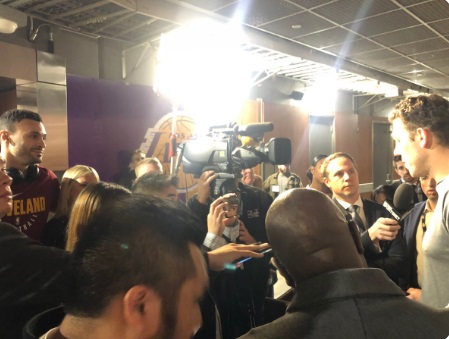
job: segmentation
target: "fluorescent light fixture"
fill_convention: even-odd
[[[17,28],[18,28],[18,24],[16,22],[0,17],[0,33],[9,34],[14,33]]]
[[[26,26],[27,22],[27,15],[19,11],[9,7],[0,4],[0,33],[9,34],[13,33],[18,27],[22,27]]]

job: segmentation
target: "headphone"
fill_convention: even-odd
[[[6,168],[6,171],[9,176],[13,179],[13,184],[19,184],[25,182],[31,182],[35,180],[39,175],[39,167],[35,165],[29,165],[25,176],[23,172],[15,168]]]

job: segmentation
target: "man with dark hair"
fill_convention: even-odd
[[[422,294],[421,301],[425,304],[441,308],[449,306],[449,289],[447,283],[449,279],[449,213],[447,196],[449,191],[449,101],[438,95],[432,94],[430,95],[419,95],[406,98],[396,105],[395,110],[390,114],[389,119],[393,126],[392,135],[395,142],[395,155],[401,155],[402,159],[413,177],[419,177],[428,175],[436,180],[439,199],[433,216],[422,243],[424,260]]]
[[[142,194],[151,194],[174,201],[178,201],[177,186],[178,182],[178,178],[175,176],[168,176],[162,173],[154,172],[156,173],[148,173],[144,174],[138,178],[133,185],[132,189],[133,193]]]
[[[405,245],[400,227],[384,207],[374,202],[361,198],[359,192],[359,182],[357,169],[353,158],[348,154],[339,152],[331,155],[325,159],[321,167],[324,183],[330,188],[333,193],[333,199],[336,204],[342,211],[348,219],[353,219],[358,226],[362,241],[366,260],[369,266],[383,269],[391,279],[401,287],[406,288],[408,284],[408,277],[406,261],[407,257]]]
[[[71,258],[74,280],[69,299],[64,306],[66,314],[60,326],[49,331],[46,337],[87,338],[190,338],[201,325],[201,316],[198,302],[202,296],[208,281],[204,263],[199,247],[202,242],[202,234],[191,227],[197,221],[189,212],[178,208],[173,202],[156,197],[135,195],[125,200],[111,203],[110,208],[105,208],[94,217],[84,230]]]
[[[0,222],[0,338],[20,338],[21,329],[27,320],[33,315],[49,307],[58,305],[62,300],[66,286],[70,280],[66,272],[69,254],[56,248],[45,247],[22,233],[16,228],[4,222]],[[12,193],[10,187],[12,181],[6,172],[6,163],[0,155],[0,219],[12,210]]]
[[[241,338],[281,338],[285,339],[308,338],[372,338],[376,339],[391,338],[446,338],[449,332],[449,311],[437,311],[406,298],[404,292],[391,282],[382,270],[367,268],[357,227],[352,221],[347,221],[344,215],[327,196],[317,190],[295,189],[286,192],[278,197],[269,209],[266,222],[269,240],[277,259],[284,274],[291,277],[295,285],[295,295],[287,310],[287,314],[271,323],[252,330]]]
[[[401,184],[406,183],[413,185],[414,189],[413,203],[415,204],[422,201],[426,200],[427,198],[423,192],[419,178],[412,177],[409,171],[406,167],[404,162],[402,160],[401,156],[395,155],[393,161],[394,169],[396,173],[400,176],[400,179],[392,184],[392,188],[393,187],[395,191]]]
[[[13,195],[13,208],[3,220],[13,225],[30,237],[36,240],[40,240],[43,228],[47,221],[49,212],[55,210],[58,198],[59,184],[57,177],[51,170],[40,166],[45,148],[46,131],[41,118],[38,114],[30,111],[14,109],[6,112],[0,116],[0,131],[1,151],[5,158],[8,173],[13,179],[12,187]]]

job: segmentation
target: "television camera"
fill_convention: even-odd
[[[265,133],[273,130],[273,123],[257,123],[244,125],[213,126],[205,137],[188,141],[180,145],[183,169],[184,173],[193,174],[197,179],[204,171],[213,170],[218,175],[211,187],[211,195],[213,199],[228,193],[235,193],[239,191],[237,186],[236,179],[241,178],[241,170],[253,167],[263,162],[268,162],[274,165],[289,164],[291,160],[291,141],[287,138],[273,138],[265,144],[261,142]]]

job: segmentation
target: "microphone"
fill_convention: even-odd
[[[383,206],[387,209],[394,219],[400,223],[408,216],[411,211],[413,207],[414,188],[412,184],[404,183],[399,186],[395,192],[393,200],[393,206],[389,201],[384,201]]]

